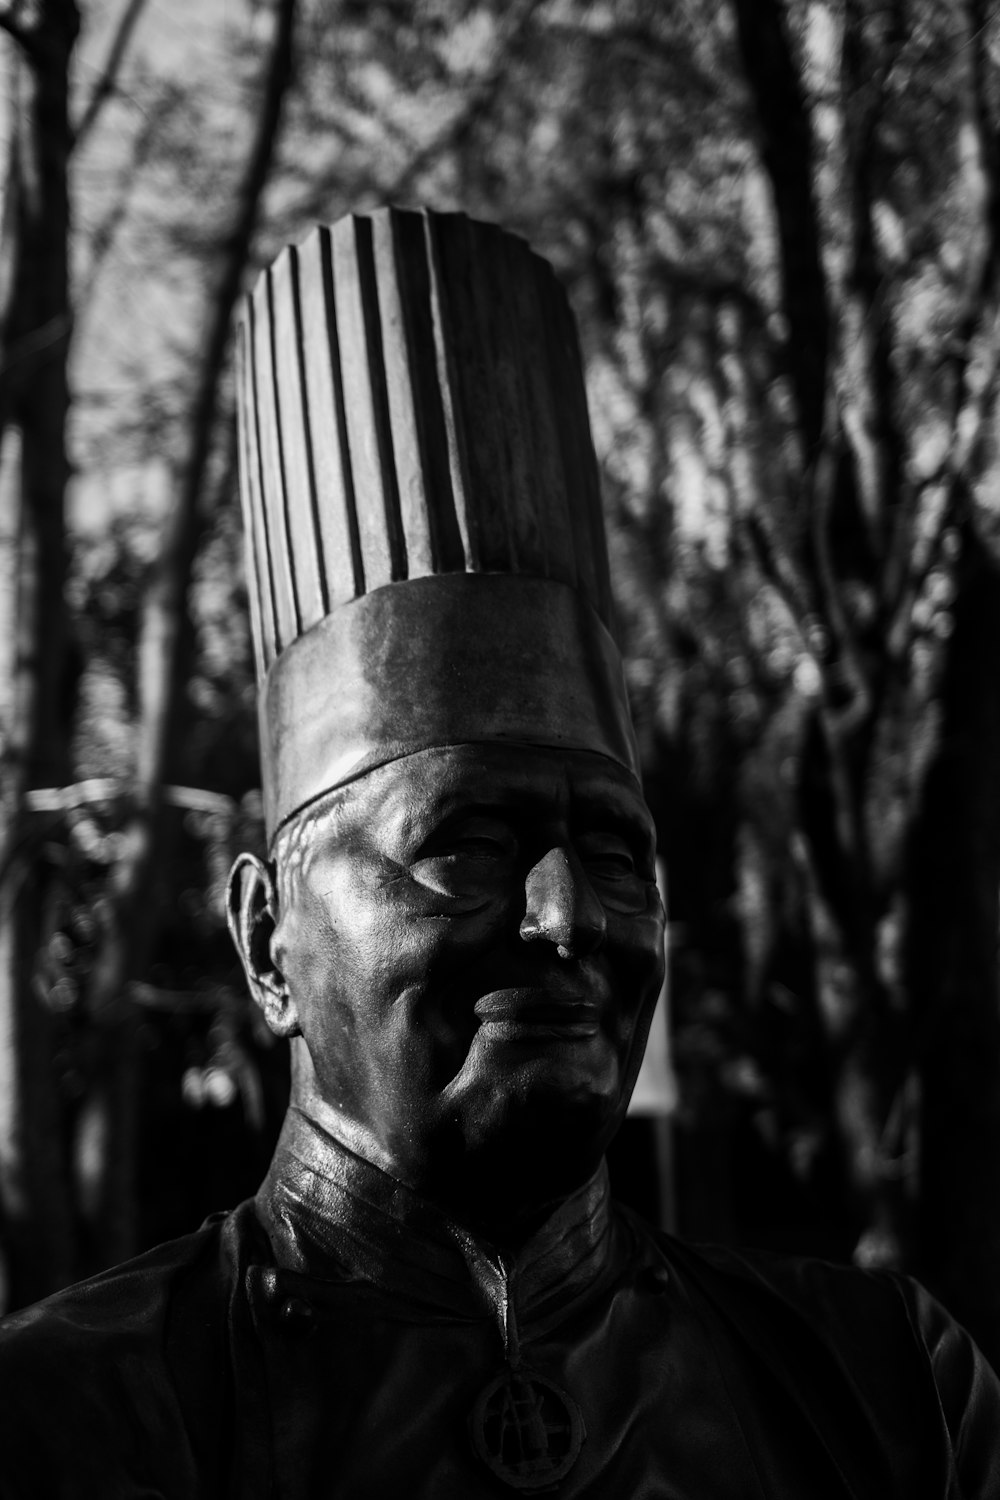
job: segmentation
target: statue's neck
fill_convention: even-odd
[[[358,1159],[429,1205],[479,1239],[515,1256],[533,1239],[553,1214],[602,1175],[603,1160],[596,1150],[590,1160],[581,1162],[571,1153],[532,1150],[519,1171],[514,1164],[521,1158],[508,1139],[505,1149],[492,1160],[464,1155],[446,1157],[440,1149],[430,1149],[417,1131],[407,1140],[404,1160],[388,1145],[378,1130],[363,1125],[326,1101],[304,1039],[296,1038],[291,1049],[292,1077],[291,1101],[284,1138],[291,1132],[304,1136],[311,1130],[313,1141],[326,1144],[301,1153],[318,1166],[325,1148]]]
[[[500,1249],[344,1146],[314,1119],[293,1104],[287,1117],[271,1167],[257,1197],[257,1209],[269,1236],[278,1266],[325,1278],[367,1283],[400,1298],[466,1311],[488,1308],[497,1318],[506,1341],[518,1320],[530,1319],[576,1295],[605,1276],[619,1259],[626,1231],[611,1209],[606,1170],[603,1165],[588,1184],[561,1203],[515,1252]]]

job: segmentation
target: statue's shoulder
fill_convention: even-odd
[[[806,1323],[815,1333],[868,1341],[889,1334],[898,1339],[936,1340],[950,1317],[921,1284],[909,1276],[887,1269],[868,1269],[810,1256],[786,1254],[768,1250],[685,1243],[664,1235],[661,1239],[668,1254],[706,1294],[740,1314],[766,1310],[768,1316]]]
[[[912,1431],[914,1421],[925,1420],[924,1441],[935,1429],[964,1483],[963,1495],[1000,1495],[1000,1380],[963,1326],[915,1278],[885,1269],[865,1269],[821,1260],[762,1251],[688,1245],[664,1239],[664,1249],[713,1322],[726,1324],[772,1373],[796,1391],[796,1399],[819,1409],[835,1390],[841,1392],[841,1410],[851,1401],[870,1415],[869,1425],[886,1430]]]
[[[844,1319],[855,1329],[866,1315],[881,1325],[888,1321],[914,1331],[949,1316],[914,1277],[889,1269],[866,1268],[809,1255],[790,1254],[764,1249],[683,1243],[664,1235],[670,1251],[703,1286],[739,1303],[781,1305],[793,1316],[805,1316],[814,1326],[839,1325]]]
[[[5,1460],[4,1495],[76,1494],[77,1490],[60,1488],[80,1463],[91,1464],[91,1481],[108,1483],[110,1494],[119,1480],[118,1467],[150,1448],[171,1454],[186,1471],[190,1459],[188,1407],[204,1397],[217,1403],[227,1361],[227,1314],[246,1244],[255,1231],[252,1205],[244,1204],[230,1214],[215,1216],[200,1229],[0,1319],[0,1422]]]
[[[218,1215],[207,1221],[199,1230],[167,1243],[0,1319],[0,1378],[20,1368],[23,1360],[35,1364],[49,1357],[95,1359],[105,1358],[109,1343],[125,1352],[161,1335],[173,1295],[186,1280],[201,1274],[213,1281],[218,1279],[221,1243],[229,1227],[230,1215]]]

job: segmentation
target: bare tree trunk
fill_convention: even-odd
[[[909,1132],[912,1069],[910,1019],[895,967],[879,937],[906,917],[894,907],[900,888],[904,829],[923,767],[904,753],[910,719],[931,713],[934,684],[919,703],[911,702],[906,654],[912,629],[909,573],[898,577],[916,501],[903,483],[905,469],[884,268],[878,263],[873,217],[878,136],[895,40],[887,34],[873,41],[863,5],[829,6],[819,89],[824,101],[825,134],[821,150],[816,143],[803,69],[788,27],[785,0],[735,0],[741,53],[760,131],[761,155],[773,187],[784,305],[789,324],[789,372],[796,390],[803,458],[800,541],[793,547],[800,623],[818,622],[824,644],[815,656],[821,683],[802,757],[797,829],[812,929],[816,999],[827,1043],[833,1110],[847,1178],[862,1225],[855,1256],[863,1263],[904,1264],[911,1238]],[[817,204],[821,180],[847,232],[839,249],[824,231]],[[897,828],[884,814],[890,796],[901,807]]]
[[[991,1360],[1000,1368],[1000,1015],[1000,784],[997,773],[1000,750],[1000,678],[996,666],[1000,627],[1000,574],[970,534],[965,541],[969,559],[958,601],[944,696],[945,724],[940,753],[930,775],[911,850],[912,902],[908,982],[918,1017],[922,1081],[921,1186],[917,1270],[956,1315],[969,1326]]]
[[[93,1019],[103,1037],[90,1093],[80,1120],[87,1138],[75,1155],[86,1171],[81,1185],[90,1250],[96,1264],[114,1262],[134,1251],[134,1161],[136,1090],[136,1021],[128,996],[128,983],[142,973],[156,931],[155,886],[159,865],[162,788],[186,723],[185,696],[192,655],[191,627],[186,607],[195,556],[207,522],[206,477],[218,424],[220,383],[225,367],[234,308],[242,285],[260,205],[276,147],[283,101],[291,78],[295,0],[278,0],[257,122],[214,289],[206,309],[201,358],[194,379],[185,455],[177,471],[173,506],[165,528],[158,563],[143,605],[138,655],[139,751],[133,810],[125,831],[124,853],[113,874],[110,903],[89,996]]]
[[[27,13],[21,29],[0,10],[6,49],[6,167],[0,255],[0,511],[3,587],[0,597],[0,648],[6,652],[0,710],[3,761],[0,797],[0,1211],[7,1256],[10,1302],[25,1301],[69,1279],[73,1264],[71,1217],[64,1176],[59,1167],[58,1112],[50,1066],[46,1017],[30,991],[44,873],[29,867],[21,852],[28,833],[23,807],[25,789],[64,781],[68,770],[73,676],[63,599],[65,573],[64,502],[68,469],[64,434],[69,400],[65,362],[71,325],[68,285],[68,68],[79,24],[74,0],[53,0]]]
[[[772,185],[780,243],[785,311],[789,320],[788,353],[808,462],[822,435],[826,395],[829,330],[826,283],[820,253],[820,234],[813,180],[814,163],[811,127],[798,71],[793,58],[782,0],[734,0],[739,43],[759,122],[761,155]]]

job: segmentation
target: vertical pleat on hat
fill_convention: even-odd
[[[389,583],[442,572],[500,572],[555,579],[582,592],[605,625],[610,623],[610,587],[599,490],[575,327],[565,295],[547,263],[517,237],[462,216],[384,209],[313,230],[301,246],[286,248],[249,297],[239,348],[240,451],[256,655],[260,677],[287,646],[340,605]]]

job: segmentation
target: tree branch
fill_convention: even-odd
[[[460,144],[473,128],[479,118],[487,111],[500,89],[506,82],[510,50],[522,33],[537,7],[538,0],[527,0],[507,14],[504,31],[497,45],[491,67],[471,91],[462,109],[429,143],[417,152],[397,178],[389,191],[388,197],[402,201],[423,169]]]
[[[842,348],[837,382],[842,428],[852,456],[859,504],[874,555],[884,555],[894,503],[898,502],[902,463],[902,443],[896,420],[890,332],[885,306],[886,278],[879,263],[872,212],[879,188],[874,176],[879,130],[895,37],[882,38],[881,54],[873,59],[866,45],[864,7],[855,0],[847,0],[844,12],[841,63],[841,136],[843,144],[844,196],[849,209],[850,259],[843,291],[844,310]]]
[[[0,0],[0,29],[9,35],[26,50],[30,50],[35,43],[41,28],[42,18],[40,5],[29,0]]]
[[[126,220],[136,188],[142,181],[142,169],[150,154],[164,118],[173,106],[173,95],[167,94],[144,116],[142,125],[133,140],[131,157],[120,178],[110,208],[90,236],[90,258],[81,276],[76,296],[77,306],[85,311],[91,306],[95,286],[121,226]]]
[[[128,0],[121,15],[101,74],[74,132],[74,146],[79,147],[93,127],[105,103],[115,92],[121,66],[135,27],[147,0]]]
[[[821,234],[813,184],[814,151],[811,124],[781,0],[734,0],[739,47],[759,126],[761,156],[773,189],[780,254],[784,305],[789,324],[790,366],[806,454],[811,457],[822,437],[825,407],[829,336],[828,294],[820,254]]]

